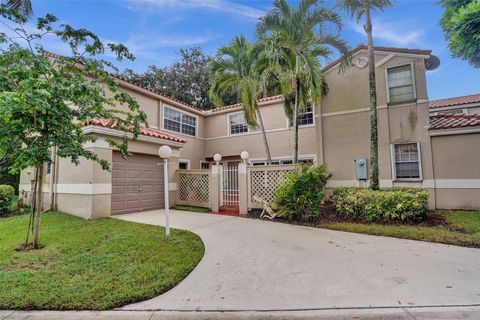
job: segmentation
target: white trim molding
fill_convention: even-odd
[[[402,187],[409,187],[431,189],[480,189],[480,179],[429,179],[414,181],[400,181],[385,179],[387,180],[380,180],[380,184],[381,188]],[[369,187],[369,180],[329,180],[326,185],[326,188],[347,187]]]
[[[61,194],[85,194],[89,195],[108,194],[112,194],[112,184],[108,183],[100,184],[102,183],[95,183],[73,184],[75,183],[67,184],[62,183],[60,184],[56,184],[54,188],[56,193]]]
[[[480,133],[480,125],[479,127],[463,128],[458,128],[434,130],[430,130],[429,133],[430,136],[435,136],[454,135],[463,134]]]
[[[437,179],[436,178],[435,183],[436,188],[441,189],[480,189],[480,179]]]

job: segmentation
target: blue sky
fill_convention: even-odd
[[[221,46],[228,43],[233,36],[243,34],[253,40],[256,19],[272,6],[273,0],[63,0],[33,0],[33,8],[36,16],[41,16],[48,12],[55,14],[60,20],[77,28],[87,28],[108,41],[122,42],[136,55],[136,61],[121,63],[120,68],[128,67],[142,72],[150,64],[162,66],[168,65],[176,60],[178,50],[183,47],[201,46],[207,53],[213,54]],[[461,60],[451,58],[440,27],[438,23],[443,11],[436,0],[396,0],[393,7],[380,14],[374,14],[374,40],[376,45],[429,49],[441,59],[441,66],[427,75],[429,98],[434,99],[471,94],[480,92],[480,72]],[[342,35],[352,47],[360,43],[366,43],[366,38],[360,25],[343,13],[344,23]],[[46,49],[60,53],[65,53],[66,47],[52,40],[46,43]],[[326,1],[326,6],[331,7],[334,1]],[[290,2],[296,4],[296,0]]]

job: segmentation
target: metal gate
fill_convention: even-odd
[[[238,175],[238,163],[228,164],[223,166],[222,172],[222,176],[221,196],[220,198],[222,206],[233,206],[238,207],[239,203],[239,198]]]

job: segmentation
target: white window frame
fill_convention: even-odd
[[[198,116],[194,114],[180,110],[176,108],[169,105],[163,105],[162,114],[161,129],[175,134],[177,135],[181,135],[187,137],[193,137],[197,138],[198,136],[198,124],[199,126]],[[167,108],[185,115],[195,118],[195,135],[191,135],[183,133],[181,131],[182,122],[180,122],[180,132],[168,129],[165,128],[165,111]]]
[[[243,112],[236,112],[232,113],[228,113],[227,116],[227,124],[228,136],[239,136],[249,134],[251,130],[250,126],[248,124],[245,119]],[[235,133],[231,133],[231,124],[230,117],[236,115],[240,113],[243,117],[247,126],[247,132]]]
[[[311,110],[313,122],[310,124],[299,124],[299,128],[311,127],[315,126],[315,109],[316,108],[312,107],[312,112]],[[292,121],[292,125],[290,124],[290,120],[287,116],[286,121],[288,130],[289,129],[294,128],[293,123],[293,119]],[[299,116],[301,115],[300,113]]]
[[[189,170],[191,168],[190,164],[190,160],[186,159],[179,159],[179,169],[180,167],[180,163],[186,163],[187,165],[187,169],[185,170]]]
[[[200,163],[200,169],[206,170],[211,169],[211,163],[209,161],[205,161],[201,160]],[[208,169],[204,169],[202,168],[202,164],[208,164],[209,166],[209,168]]]
[[[411,63],[403,64],[386,68],[385,69],[386,94],[387,96],[387,104],[393,104],[397,105],[404,104],[412,103],[417,100],[416,80],[414,63],[412,61]],[[390,93],[388,79],[388,70],[403,67],[408,65],[410,65],[411,74],[413,90],[414,96],[412,101],[396,102],[392,103],[390,100]]]
[[[412,142],[407,142],[397,143],[391,144],[391,158],[392,180],[394,181],[423,181],[422,160],[421,150],[421,146],[419,142],[418,141],[414,141]],[[396,161],[395,146],[400,145],[406,145],[409,144],[417,144],[418,158],[419,174],[419,178],[397,178],[396,169]]]

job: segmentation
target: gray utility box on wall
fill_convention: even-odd
[[[356,179],[359,180],[367,180],[368,176],[367,171],[367,159],[365,158],[356,158],[354,161],[355,165]]]

